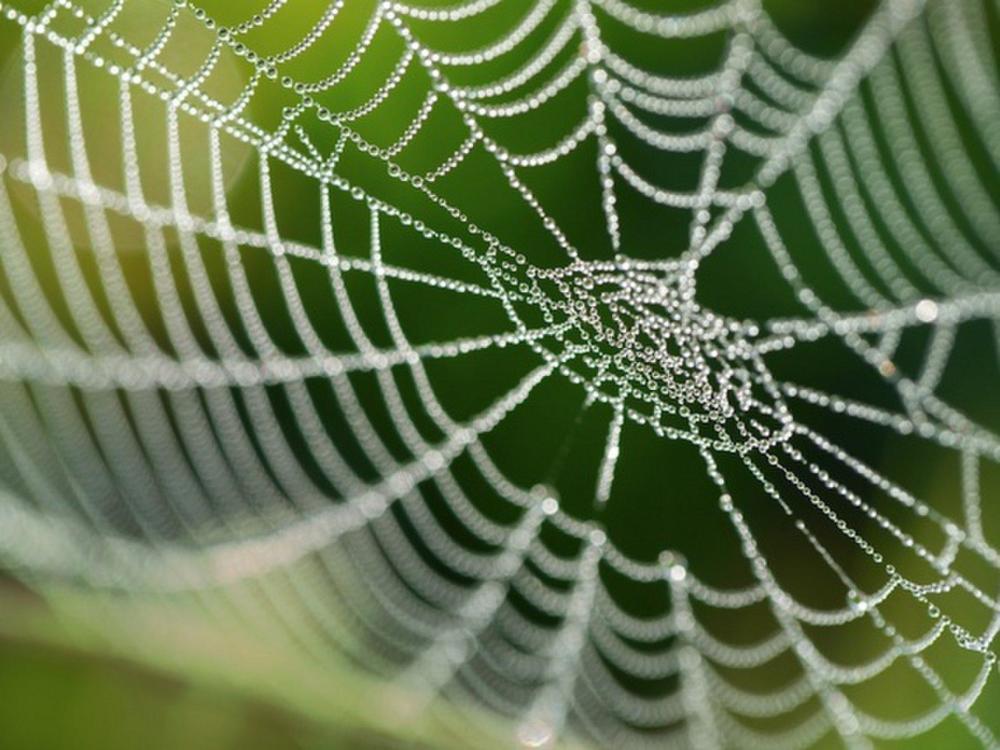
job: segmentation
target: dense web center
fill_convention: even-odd
[[[622,257],[610,262],[578,260],[553,270],[515,262],[505,263],[490,273],[503,286],[521,322],[557,327],[561,332],[552,353],[576,352],[566,368],[592,399],[602,400],[647,421],[671,437],[707,443],[728,451],[766,448],[789,435],[791,416],[756,346],[761,331],[752,322],[730,319],[702,306],[696,299],[696,264],[685,260],[646,263]]]

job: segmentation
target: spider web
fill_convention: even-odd
[[[794,45],[758,1],[734,0],[669,16],[616,0],[474,1],[426,7],[390,2],[316,4],[298,30],[285,0],[258,8],[59,0],[37,8],[1,5],[22,112],[4,116],[0,190],[1,549],[8,564],[39,586],[58,578],[119,595],[192,601],[216,614],[230,609],[323,661],[336,652],[427,697],[483,706],[513,720],[526,747],[577,735],[604,746],[809,747],[825,739],[854,748],[923,734],[951,721],[969,742],[995,748],[994,640],[1000,628],[997,552],[984,499],[1000,458],[1000,437],[987,424],[998,361],[983,355],[1000,332],[997,89],[991,3],[884,0],[839,57],[816,58]],[[644,520],[663,534],[645,545],[618,531],[628,492],[630,442],[645,439],[698,463],[705,498],[669,497]],[[502,433],[513,419],[543,431],[557,386],[581,401],[548,467],[526,481],[509,456],[530,460],[531,433]],[[942,455],[955,491],[907,490],[920,457],[895,476],[876,466],[879,441],[898,441],[916,456]],[[683,50],[691,40],[721,40],[718,66],[698,74],[654,72],[640,50]],[[749,314],[706,290],[714,277],[751,272],[746,297],[788,312]],[[661,528],[710,511],[723,529],[699,550]],[[868,709],[864,686],[905,685],[914,697],[897,716]],[[667,226],[652,252],[641,252],[633,224],[642,212]],[[497,182],[486,187],[516,220],[491,215],[474,177],[489,171]],[[819,361],[827,388],[788,377]],[[944,395],[951,372],[970,368],[981,376]],[[585,462],[574,434],[600,432]],[[580,473],[584,490],[558,492],[566,473]],[[532,177],[574,163],[573,179]],[[710,573],[713,556],[729,560],[740,572]],[[671,180],[694,162],[694,185]],[[597,215],[601,233],[578,230]],[[969,335],[977,353],[959,357]]]

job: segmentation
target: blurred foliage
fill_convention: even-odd
[[[503,746],[503,730],[487,717],[458,716],[441,704],[422,714],[414,714],[412,696],[345,668],[339,671],[311,663],[233,627],[223,633],[169,607],[152,605],[143,609],[112,600],[101,603],[73,591],[48,589],[44,599],[10,579],[0,581],[0,750],[170,750],[182,748],[194,750],[277,750],[465,750]],[[462,733],[475,726],[475,737]]]

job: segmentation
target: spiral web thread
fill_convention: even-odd
[[[280,636],[325,659],[333,643],[376,672],[516,718],[520,743],[541,747],[567,731],[606,746],[810,746],[826,736],[850,747],[915,736],[953,718],[983,747],[999,744],[978,710],[996,660],[998,553],[982,523],[981,469],[1000,460],[1000,438],[935,395],[961,328],[1000,317],[997,186],[973,166],[951,108],[963,107],[995,174],[1000,161],[1000,99],[986,3],[884,0],[839,60],[818,59],[794,47],[755,0],[733,0],[685,15],[658,15],[617,0],[539,0],[489,46],[465,52],[437,52],[421,39],[421,28],[484,24],[501,0],[475,0],[432,8],[372,1],[369,19],[342,65],[320,81],[298,81],[290,72],[297,58],[321,47],[351,3],[332,1],[297,45],[265,57],[240,40],[282,22],[283,0],[224,28],[196,4],[180,2],[155,17],[160,29],[137,46],[118,25],[132,3],[79,4],[58,0],[31,14],[7,4],[2,23],[20,26],[25,119],[1,127],[23,130],[25,153],[0,156],[0,257],[8,291],[0,297],[3,467],[0,542],[6,560],[30,577],[62,577],[139,596],[194,597],[202,606],[262,618],[259,600],[240,594],[242,582],[256,581]],[[756,581],[737,590],[711,587],[670,550],[654,560],[633,559],[598,521],[571,516],[546,487],[517,487],[495,464],[482,440],[551,378],[566,378],[611,411],[593,504],[611,504],[623,431],[635,424],[665,439],[694,443]],[[947,517],[796,417],[806,404],[933,444],[957,455],[961,469],[962,517]],[[725,320],[695,303],[696,273],[741,221],[753,223],[805,314],[755,323]],[[488,155],[565,254],[560,266],[534,266],[435,192],[435,185],[476,153]],[[722,456],[734,456],[844,588],[843,608],[817,610],[792,597],[760,549]],[[594,143],[611,261],[585,260],[521,178]],[[769,375],[766,359],[828,337],[839,340],[896,394],[896,411],[780,381]],[[498,348],[525,349],[537,365],[471,418],[458,421],[440,404],[427,364]],[[392,295],[405,284],[485,299],[505,310],[513,331],[414,344]],[[825,256],[859,311],[837,312],[801,274],[768,203],[771,186],[791,174]],[[724,32],[728,47],[718,71],[676,80],[645,71],[601,36],[607,24],[627,28],[662,44]],[[688,249],[677,259],[650,262],[626,257],[616,195],[623,189],[691,215]],[[97,185],[84,136],[77,69],[95,68],[117,85],[123,184]],[[483,123],[527,116],[576,86],[585,88],[586,116],[543,151],[517,155],[488,133]],[[273,203],[271,173],[278,165],[312,182],[321,211],[321,247],[286,239]],[[933,693],[936,704],[906,718],[879,718],[856,705],[849,690],[901,666]],[[460,280],[384,262],[381,235],[390,223],[464,258],[483,281]],[[268,256],[305,356],[291,356],[275,343],[255,300],[242,260],[247,250]],[[123,273],[111,220],[138,225],[169,347],[152,335]],[[222,153],[228,141],[250,147],[259,174],[262,230],[234,226],[227,203]],[[164,101],[169,159],[165,205],[149,200],[137,141],[139,96]],[[401,56],[360,107],[331,113],[314,98],[352,79],[380,33],[399,37]],[[70,172],[50,167],[36,61],[44,54],[62,61]],[[619,151],[621,133],[663,153],[701,155],[698,189],[686,193],[659,187]],[[293,260],[323,269],[353,349],[333,351],[318,333],[293,273]],[[419,71],[424,101],[391,144],[371,144],[353,127],[388,102]],[[71,329],[43,287],[16,215],[14,188],[31,190]],[[398,163],[443,108],[465,128],[451,155],[425,174],[408,173]],[[844,665],[824,655],[810,634],[859,622],[873,626],[884,647],[868,660]],[[436,213],[423,219],[342,175],[339,165],[357,151]],[[774,632],[755,643],[729,644],[710,633],[696,612],[768,608]],[[338,252],[335,193],[368,210],[370,251],[365,259]],[[347,294],[346,277],[371,277],[393,346],[376,347]],[[371,373],[409,458],[401,461],[371,421],[351,375]],[[170,70],[160,58],[175,34],[205,32],[212,43],[193,75]],[[318,417],[313,381],[326,382],[374,479]],[[238,343],[203,260],[215,242],[253,355]],[[784,656],[798,663],[797,676],[769,691],[750,690],[729,677]],[[205,87],[224,54],[243,60],[252,73],[238,97],[218,102]],[[881,577],[877,586],[862,587],[814,527],[833,526]],[[940,641],[950,641],[978,665],[960,687],[943,678],[924,654]],[[616,575],[667,597],[658,616],[631,615],[608,582]],[[451,84],[452,73],[514,53],[524,55],[516,72],[481,86]],[[932,331],[920,371],[910,378],[893,361],[902,336],[916,326]],[[462,460],[511,511],[503,522],[487,513],[451,467]],[[905,638],[882,612],[897,598],[913,600],[925,612],[923,634]],[[254,123],[249,104],[264,85],[280,88],[289,102],[277,124]],[[431,440],[417,423],[393,373],[406,370],[440,439]],[[753,178],[740,190],[719,187],[726,158],[738,152],[754,160]],[[206,123],[203,163],[183,163],[180,131],[187,120]],[[185,182],[196,168],[210,174],[212,211],[202,216],[190,205]],[[430,508],[428,485],[477,545],[457,539]],[[649,118],[702,118],[704,129],[680,134],[653,126]],[[83,216],[89,250],[76,250],[65,212],[72,203]],[[918,144],[908,106],[945,157],[935,164]],[[888,179],[873,133],[881,128],[902,181]],[[182,272],[206,335],[197,334],[177,281]],[[309,118],[335,137],[326,154],[302,125]],[[577,543],[570,558],[549,549],[546,528]],[[294,416],[295,441],[275,408],[277,390]],[[967,213],[956,221],[933,168]],[[953,614],[940,599],[950,593],[965,597]],[[920,563],[921,576],[903,574],[902,558]],[[920,538],[895,518],[920,519]],[[80,257],[87,253],[97,282],[86,279]]]

